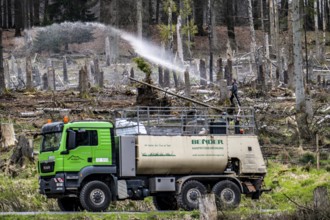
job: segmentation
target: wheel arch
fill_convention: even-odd
[[[115,201],[117,197],[117,177],[113,174],[117,171],[115,167],[103,167],[93,166],[89,166],[84,168],[79,172],[79,187],[80,189],[87,183],[91,181],[98,180],[103,182],[106,183],[109,187],[112,194],[112,201]]]

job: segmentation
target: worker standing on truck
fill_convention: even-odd
[[[237,84],[236,79],[233,79],[231,90],[231,95],[230,99],[232,107],[233,106],[235,106],[234,101],[233,102],[234,97],[236,98],[239,106],[241,106],[238,96],[237,91],[238,93],[238,88]]]

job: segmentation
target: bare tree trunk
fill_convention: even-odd
[[[162,81],[164,81],[163,78],[163,70],[162,66],[159,65],[158,68],[158,82],[160,87],[163,87],[164,82]]]
[[[9,28],[13,28],[12,12],[12,1],[10,0],[8,0],[8,26]]]
[[[66,56],[64,56],[63,61],[63,79],[64,83],[69,83],[68,75],[67,64],[67,60]]]
[[[322,9],[322,29],[323,34],[322,43],[321,60],[322,64],[325,60],[326,46],[326,19],[325,0],[323,0],[321,1]]]
[[[88,96],[88,76],[87,69],[86,65],[80,69],[79,74],[79,80],[80,84],[79,85],[80,97],[85,98]]]
[[[142,28],[143,26],[142,22],[143,24],[142,15],[142,0],[137,0],[136,2],[137,6],[136,4],[137,10],[137,35],[139,39],[142,39]]]
[[[213,34],[212,29],[213,31],[212,16],[213,16],[212,13],[211,6],[212,8],[211,1],[212,0],[208,0],[208,29],[209,47],[209,57],[210,55],[209,64],[209,80],[212,84],[213,80],[213,42],[212,37],[213,39]]]
[[[47,74],[48,84],[48,88],[52,90],[56,90],[55,81],[55,71],[53,67],[53,64],[51,59],[48,59],[47,64]]]
[[[253,17],[252,4],[252,0],[248,0],[248,5],[249,23],[250,28],[251,44],[251,62],[256,65],[256,69],[258,73],[259,71],[259,67],[257,62],[258,58],[257,59],[256,42],[256,37],[255,33]],[[260,74],[257,74],[258,78]],[[260,79],[257,80],[260,82]]]
[[[178,77],[175,71],[171,72],[173,73],[173,77],[174,83],[175,88],[178,89],[179,85],[179,82]]]
[[[270,40],[272,47],[272,52],[275,51],[275,43],[276,45],[275,36],[276,38],[275,33],[275,16],[274,9],[275,5],[274,1],[277,1],[275,0],[269,0],[269,12],[270,32],[269,37],[270,35]]]
[[[317,59],[320,59],[321,55],[319,39],[319,29],[318,22],[319,24],[318,17],[319,13],[318,12],[317,1],[319,0],[314,0],[314,18],[315,34],[315,45],[316,55]]]
[[[305,97],[304,80],[302,66],[303,66],[302,53],[301,33],[302,29],[301,22],[300,9],[300,5],[299,1],[294,1],[292,2],[293,10],[293,19],[292,23],[293,35],[293,42],[294,48],[293,46],[294,60],[294,69],[296,81],[296,87],[295,91],[296,95],[296,107],[297,111],[301,111],[305,110]]]
[[[217,61],[218,70],[217,73],[217,77],[216,81],[219,82],[224,78],[223,73],[223,65],[222,58],[219,58]]]
[[[19,37],[21,36],[22,20],[22,9],[21,0],[14,0],[14,4],[15,18],[15,37]]]
[[[186,97],[190,97],[191,93],[190,86],[190,78],[189,73],[187,68],[185,72],[184,71],[185,86],[185,95]]]
[[[33,78],[34,84],[32,85],[37,86],[41,85],[41,77],[40,72],[38,66],[33,66],[32,69],[32,75],[34,76]]]
[[[289,7],[288,18],[289,19],[288,24],[288,46],[289,44],[288,51],[288,88],[292,90],[295,90],[295,79],[294,66],[293,47],[293,38],[292,19],[292,3],[289,3]]]
[[[4,0],[3,3],[3,28],[6,28],[4,29],[8,28],[8,1],[10,0]]]
[[[270,86],[273,87],[273,75],[272,71],[273,67],[271,61],[270,62],[270,57],[269,40],[269,36],[266,32],[265,35],[265,55],[267,62],[267,75],[266,73],[267,78],[265,80],[270,83]]]
[[[263,1],[265,0],[260,0],[260,15],[261,25],[261,29],[264,33],[265,32],[264,21],[264,13],[263,6],[264,8]]]
[[[280,38],[279,31],[280,33],[279,20],[279,15],[278,4],[278,0],[273,0],[277,3],[276,4],[274,8],[275,24],[275,43],[277,54],[276,56],[277,60],[277,70],[278,74],[277,82],[278,84],[280,80],[281,81],[283,82],[283,73],[282,64],[281,49]]]
[[[118,17],[118,10],[119,12],[118,5],[118,0],[101,0],[100,3],[100,21],[106,25],[110,25],[114,27],[118,27],[119,18]],[[113,34],[112,31],[109,35],[110,39],[111,51],[111,63],[115,63],[118,57],[118,52],[119,48],[118,46],[119,42],[119,38],[117,34]]]
[[[206,72],[205,61],[201,59],[200,62],[199,68],[200,70],[200,85],[202,86],[206,86],[207,84],[207,79]]]
[[[10,72],[8,60],[5,60],[4,65],[3,63],[4,67],[4,73],[5,85],[8,89],[10,86],[10,82],[11,84],[10,79]],[[0,93],[1,95],[1,91]]]
[[[47,73],[44,73],[42,77],[43,90],[48,90],[48,86],[49,88],[48,83],[48,77]]]
[[[33,0],[34,2],[34,6],[33,4],[34,10],[34,26],[39,26],[40,24],[40,14],[39,10],[40,4],[40,0]]]
[[[95,57],[93,62],[94,62],[95,75],[94,76],[94,81],[97,86],[100,86],[100,72],[101,72],[100,70],[99,61],[98,57]]]
[[[181,15],[179,15],[177,21],[178,19],[177,24],[176,30],[177,36],[177,52],[180,63],[181,64],[183,64],[184,60],[183,50],[183,46],[181,34],[181,26],[182,24]]]
[[[29,7],[28,5],[29,9],[29,17],[30,23],[29,28],[31,28],[33,26],[34,22],[33,7],[34,6],[33,3],[34,0],[28,0]]]
[[[1,96],[4,92],[6,88],[5,81],[4,69],[3,64],[3,53],[2,36],[2,28],[0,28],[0,94]]]
[[[106,61],[106,65],[109,66],[111,65],[111,53],[110,40],[108,35],[105,39],[105,49]]]
[[[160,4],[161,0],[156,0],[156,24],[159,24],[160,22],[160,10],[161,12],[160,8]]]
[[[226,13],[225,17],[227,26],[228,36],[230,44],[230,46],[232,50],[236,50],[237,47],[235,33],[234,20],[233,22],[234,16],[234,6],[235,0],[225,0],[226,8]]]
[[[170,87],[170,72],[168,68],[165,68],[164,71],[164,82],[163,86],[166,87]]]
[[[26,58],[26,88],[27,90],[31,90],[33,88],[32,77],[32,63],[31,58],[32,57],[28,56]]]

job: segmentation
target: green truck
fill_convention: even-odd
[[[43,137],[39,154],[38,165],[40,193],[45,195],[49,198],[56,198],[60,209],[64,211],[106,211],[111,202],[128,199],[137,200],[142,200],[146,197],[152,196],[156,208],[160,210],[176,210],[181,208],[185,210],[197,209],[199,200],[202,195],[209,193],[214,193],[216,197],[216,203],[219,209],[238,207],[242,194],[257,200],[263,191],[263,180],[266,174],[266,167],[255,131],[254,111],[250,108],[242,108],[238,110],[224,109],[222,113],[211,111],[207,108],[171,108],[139,107],[132,109],[126,109],[116,113],[117,117],[113,123],[106,121],[79,121],[46,123],[42,128],[41,133]]]

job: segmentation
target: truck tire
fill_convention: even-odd
[[[63,198],[58,198],[57,201],[59,207],[61,211],[83,211],[83,208],[79,200],[79,198],[75,197],[61,197]]]
[[[165,211],[168,210],[178,210],[178,207],[176,199],[174,195],[173,196],[169,196],[161,195],[159,196],[153,196],[153,202],[156,209],[159,210]]]
[[[82,205],[82,207],[86,209],[88,211],[98,212],[102,211],[106,211],[111,201],[111,192],[109,188],[104,182],[98,181],[91,181],[84,185],[80,193],[80,201]]]
[[[194,180],[190,180],[185,183],[182,187],[181,192],[177,197],[177,202],[179,207],[184,209],[188,211],[192,210],[200,208],[199,207],[199,205],[198,198],[207,193],[206,187],[201,183],[198,181]]]
[[[217,208],[220,210],[225,209],[232,209],[238,207],[239,204],[241,199],[241,193],[239,188],[236,184],[231,181],[227,180],[225,180],[218,182],[212,189],[212,193],[216,194],[215,195]]]

